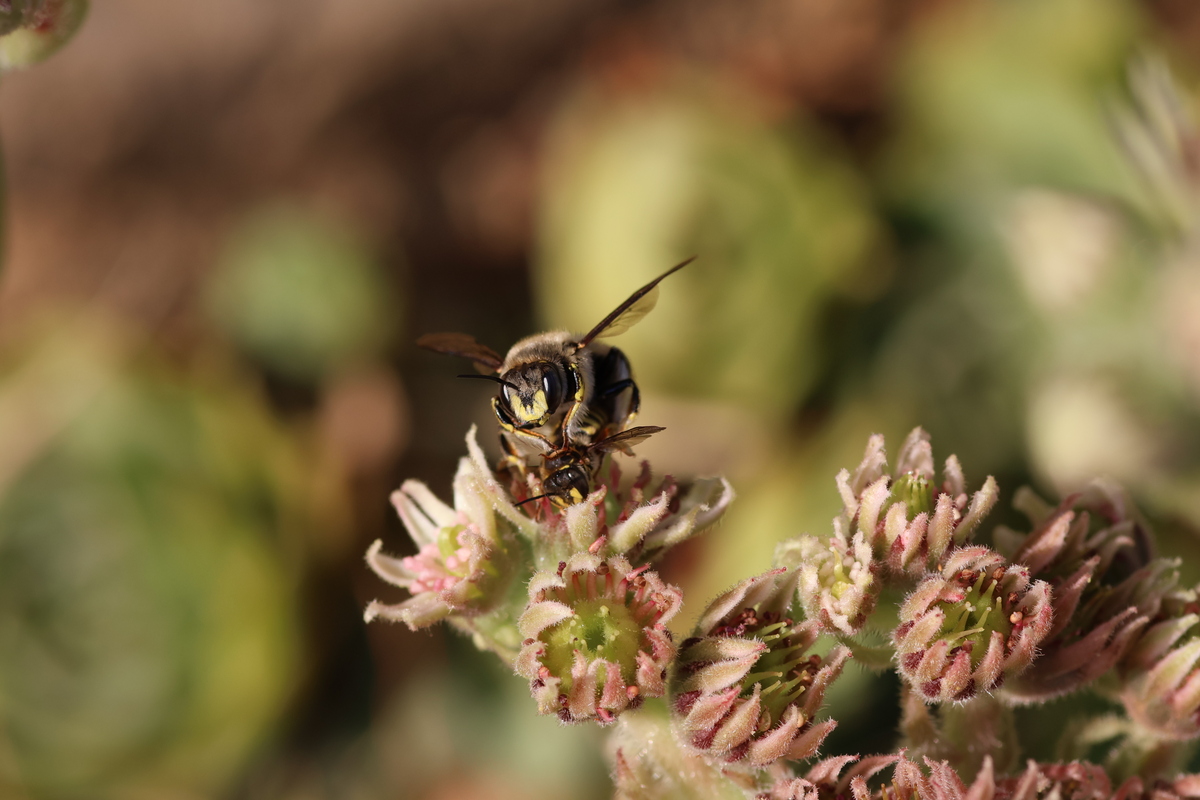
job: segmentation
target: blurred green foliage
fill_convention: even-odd
[[[235,231],[210,283],[210,311],[220,327],[246,352],[270,368],[293,379],[313,381],[341,366],[375,357],[398,327],[401,311],[367,245],[347,227],[328,218],[287,205],[273,205],[248,216]]]
[[[870,295],[879,276],[862,268],[878,233],[863,185],[834,145],[803,124],[781,129],[762,120],[753,105],[682,79],[650,92],[624,97],[586,89],[562,117],[550,157],[537,286],[543,318],[552,326],[586,331],[634,289],[690,254],[700,258],[668,282],[654,313],[619,340],[620,347],[632,355],[643,388],[721,400],[749,409],[768,424],[782,421],[813,387],[824,360],[818,335],[822,310],[831,298],[844,294]]]
[[[294,583],[305,530],[317,523],[303,480],[301,454],[253,395],[225,380],[192,378],[133,354],[128,341],[107,327],[78,319],[56,334],[7,351],[0,358],[0,430],[7,445],[0,463],[0,703],[0,793],[52,797],[164,796],[182,789],[218,792],[231,781],[277,723],[302,671]]]

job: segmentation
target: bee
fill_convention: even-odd
[[[492,380],[502,387],[491,403],[502,431],[502,443],[512,465],[520,467],[539,454],[545,458],[603,441],[620,432],[639,410],[640,396],[628,359],[619,349],[596,341],[624,333],[654,308],[658,297],[657,286],[662,280],[692,262],[694,256],[670,269],[636,291],[582,337],[563,330],[536,334],[515,343],[504,358],[466,333],[441,333],[422,336],[416,344],[432,351],[469,358],[483,374],[459,376]]]
[[[567,444],[544,457],[542,465],[542,480],[543,494],[523,500],[519,505],[547,497],[559,509],[582,502],[591,491],[592,480],[606,453],[618,450],[630,455],[632,446],[665,429],[659,426],[639,426],[615,434],[590,444]]]

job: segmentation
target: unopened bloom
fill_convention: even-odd
[[[1122,683],[1120,697],[1131,718],[1160,737],[1178,740],[1192,739],[1200,736],[1200,608],[1195,591],[1179,591],[1167,599],[1165,617],[1149,627],[1128,653],[1121,667]]]
[[[624,709],[665,693],[666,668],[677,652],[666,624],[682,606],[682,593],[645,566],[635,569],[620,555],[605,559],[585,551],[560,564],[558,570],[537,572],[529,583],[529,603],[517,624],[524,640],[515,664],[516,672],[529,680],[540,714],[557,714],[565,723],[595,719],[607,724]]]
[[[795,573],[780,569],[745,580],[712,602],[697,625],[696,635],[682,644],[672,683],[672,715],[679,738],[693,748],[723,762],[743,762],[758,768],[782,758],[797,759],[810,757],[835,725],[832,721],[813,723],[827,687],[840,673],[850,651],[837,646],[826,659],[806,653],[821,631],[818,621],[795,622],[787,615],[795,592]]]
[[[843,501],[843,512],[835,521],[835,536],[848,543],[860,533],[877,558],[893,572],[920,575],[952,548],[968,542],[979,523],[997,501],[998,490],[995,480],[989,476],[981,489],[969,498],[961,465],[953,454],[946,460],[940,482],[936,479],[929,437],[922,428],[915,428],[901,447],[894,473],[887,473],[883,436],[875,435],[870,438],[863,460],[853,473],[843,469],[837,476],[837,485]]]
[[[798,597],[806,616],[846,635],[854,635],[862,629],[874,607],[879,589],[877,564],[873,561],[871,549],[861,533],[856,533],[852,541],[848,542],[837,536],[826,539],[805,535],[780,544],[775,553],[775,563],[798,571]]]
[[[1070,496],[1057,508],[1048,506],[1027,489],[1020,490],[1014,502],[1034,521],[1035,529],[1024,537],[1005,528],[997,530],[997,541],[1007,541],[1012,560],[1027,566],[1033,576],[1051,583],[1054,620],[1037,662],[1005,687],[1009,695],[1024,700],[1042,700],[1082,687],[1116,665],[1159,611],[1164,597],[1177,586],[1176,563],[1152,557],[1151,535],[1122,488],[1109,481],[1095,481],[1082,492]]]
[[[892,634],[901,675],[928,702],[970,699],[976,692],[993,690],[1006,676],[1017,674],[1033,661],[1039,644],[1048,633],[1052,621],[1049,585],[1040,581],[1031,582],[1026,568],[1008,564],[1000,555],[982,546],[957,549],[948,559],[940,574],[931,575],[921,582],[900,609],[900,624]]]
[[[504,597],[516,574],[511,552],[514,531],[531,525],[495,480],[477,443],[473,427],[467,437],[469,456],[461,460],[454,480],[455,508],[445,505],[422,483],[408,480],[391,497],[392,503],[419,550],[415,556],[398,558],[382,554],[382,543],[376,540],[366,554],[367,565],[383,580],[408,590],[413,597],[395,605],[372,601],[364,611],[367,622],[377,618],[403,622],[414,630],[437,622],[453,614],[471,616],[489,610]]]

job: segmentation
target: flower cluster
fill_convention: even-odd
[[[582,502],[559,509],[545,496],[530,503],[531,518],[538,524],[541,546],[551,558],[568,558],[569,554],[585,549],[610,555],[621,554],[635,564],[649,563],[660,558],[673,547],[710,527],[723,515],[734,498],[732,487],[722,478],[699,479],[682,486],[670,475],[656,481],[647,463],[643,462],[640,472],[627,487],[623,486],[622,473],[615,460],[591,493]],[[541,482],[536,473],[510,471],[507,475],[511,495],[519,504],[544,494]]]
[[[492,470],[476,441],[474,427],[467,436],[468,456],[461,460],[454,481],[454,507],[441,503],[423,483],[408,481],[392,496],[393,504],[419,550],[414,555],[397,558],[382,553],[382,542],[374,542],[367,554],[368,567],[387,582],[408,590],[412,596],[396,605],[372,600],[365,611],[365,618],[403,622],[414,630],[444,620],[471,634],[477,644],[512,662],[516,673],[529,680],[539,711],[572,722],[594,720],[608,724],[622,711],[664,694],[668,668],[677,652],[667,625],[683,604],[681,590],[662,581],[649,562],[717,520],[733,498],[725,480],[700,480],[682,487],[669,477],[655,483],[647,466],[627,488],[615,466],[584,501],[561,509],[547,502],[522,504],[531,485]]]
[[[1195,591],[1179,587],[1178,562],[1156,556],[1149,527],[1120,488],[1102,480],[1052,506],[1025,489],[1013,501],[1030,519],[1029,531],[994,528],[988,548],[973,539],[999,493],[991,477],[972,495],[954,455],[936,475],[928,436],[918,428],[905,439],[894,469],[888,471],[882,436],[871,437],[861,465],[836,477],[843,508],[826,537],[803,535],[776,546],[774,568],[741,581],[707,605],[690,636],[677,645],[669,625],[681,615],[685,593],[655,572],[668,550],[717,521],[734,496],[726,481],[655,479],[646,465],[628,481],[614,465],[571,505],[539,499],[540,478],[531,470],[492,471],[472,435],[454,481],[454,506],[441,503],[422,483],[406,482],[392,500],[418,547],[414,556],[385,556],[378,541],[366,555],[371,569],[413,596],[395,605],[372,601],[366,617],[400,621],[416,629],[444,619],[505,659],[528,684],[538,711],[566,722],[610,725],[616,797],[626,800],[705,796],[770,800],[900,800],[1032,800],[1049,797],[1136,800],[1199,797],[1200,776],[1165,777],[1175,743],[1200,738],[1200,602]],[[1123,702],[1128,718],[1106,723],[1109,737],[1120,737],[1108,764],[1017,762],[1013,708],[1094,685]],[[852,658],[870,669],[894,669],[903,681],[901,739],[898,751],[871,756],[835,755],[802,770],[794,763],[815,757],[838,721],[819,717],[830,688]]]
[[[807,615],[849,637],[861,633],[874,609],[879,591],[887,580],[912,580],[920,577],[955,548],[968,542],[979,523],[995,503],[999,490],[990,476],[979,491],[969,497],[961,466],[954,455],[946,459],[940,483],[936,479],[929,436],[919,427],[911,432],[902,445],[894,472],[887,472],[883,436],[871,436],[862,461],[853,473],[843,469],[835,480],[843,503],[842,513],[833,521],[833,535],[827,538],[807,535],[782,543],[776,550],[775,563],[800,570],[800,601]]]
[[[1120,698],[1131,718],[1156,735],[1167,739],[1186,740],[1200,738],[1200,603],[1195,590],[1175,591],[1164,600],[1159,617],[1131,647],[1120,670],[1122,679]]]

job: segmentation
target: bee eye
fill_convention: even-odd
[[[542,380],[543,389],[545,393],[548,410],[553,413],[563,401],[563,393],[562,384],[556,371],[548,370],[543,373]]]

